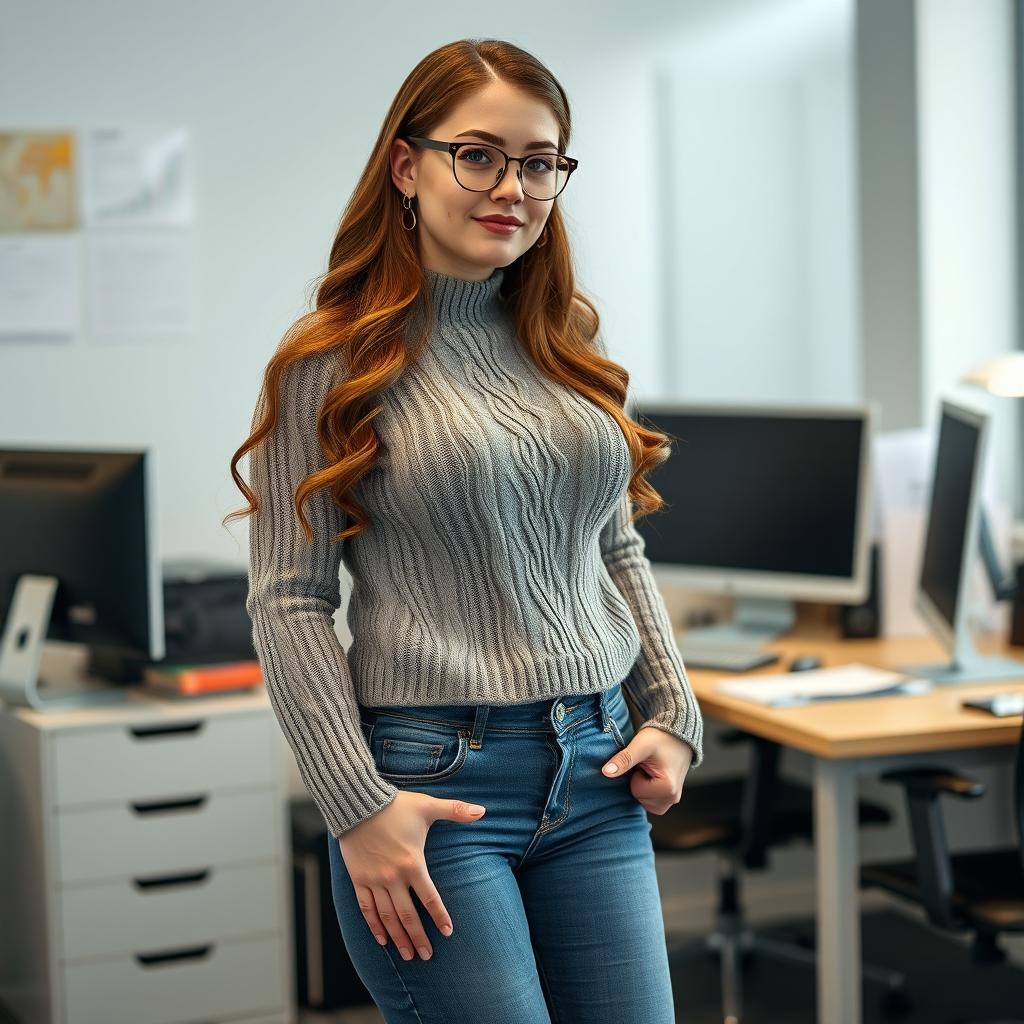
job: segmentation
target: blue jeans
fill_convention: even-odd
[[[333,898],[345,945],[357,972],[389,1024],[620,1024],[627,1021],[674,1024],[673,998],[648,814],[630,793],[629,775],[606,777],[600,768],[635,735],[620,683],[605,691],[510,706],[460,705],[361,709],[362,727],[380,773],[400,789],[483,804],[487,813],[475,822],[435,821],[428,831],[424,850],[428,871],[453,922],[453,935],[443,937],[412,888],[410,893],[433,949],[431,959],[404,960],[392,940],[379,946],[361,912],[336,839],[329,835]]]

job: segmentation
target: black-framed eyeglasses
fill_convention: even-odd
[[[449,142],[419,137],[406,137],[406,141],[421,147],[451,153],[454,178],[464,188],[471,191],[490,191],[502,180],[510,160],[520,164],[517,174],[525,194],[534,199],[550,201],[559,195],[578,166],[578,160],[555,152],[540,152],[521,157],[512,157],[496,146],[478,142]]]

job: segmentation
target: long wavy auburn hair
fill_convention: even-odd
[[[396,137],[426,136],[465,98],[497,78],[548,104],[557,122],[559,152],[567,152],[571,128],[568,98],[560,84],[538,58],[510,43],[491,39],[463,39],[440,47],[423,58],[406,78],[388,111],[367,164],[348,203],[333,242],[326,271],[317,279],[315,307],[290,325],[266,367],[250,435],[231,458],[230,475],[251,504],[227,516],[223,523],[259,512],[259,499],[237,471],[240,458],[263,442],[277,427],[281,379],[290,365],[327,350],[335,350],[347,370],[318,413],[317,432],[326,467],[301,481],[294,494],[294,508],[308,542],[314,535],[302,508],[312,494],[326,487],[350,524],[332,540],[354,536],[367,527],[370,519],[350,491],[376,462],[379,441],[372,420],[383,408],[378,399],[427,345],[434,313],[417,246],[418,229],[403,228],[401,197],[390,175],[390,150]],[[630,374],[601,353],[607,350],[597,337],[600,319],[594,304],[576,289],[567,233],[556,199],[546,224],[547,244],[529,249],[505,269],[500,297],[512,317],[524,350],[543,374],[593,402],[616,420],[628,444],[632,463],[629,497],[633,503],[632,520],[660,509],[665,502],[644,477],[670,455],[669,435],[641,426],[624,412]],[[426,313],[417,333],[417,299]]]

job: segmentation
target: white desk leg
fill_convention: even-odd
[[[853,763],[816,757],[814,780],[814,819],[817,877],[817,992],[818,1024],[861,1024],[861,973],[859,895],[859,861],[857,815],[857,776]]]

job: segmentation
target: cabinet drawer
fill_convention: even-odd
[[[92,802],[151,797],[170,791],[269,783],[280,774],[271,716],[260,713],[212,716],[173,720],[146,720],[57,733],[53,739],[53,769],[55,801],[59,808]]]
[[[285,811],[277,788],[262,788],[248,791],[183,794],[165,801],[137,802],[62,811],[55,815],[57,848],[57,880],[61,883],[107,880],[205,868],[212,865],[280,857],[278,820],[283,825]]]
[[[65,990],[66,1024],[167,1024],[200,1020],[204,1024],[233,1016],[270,1012],[283,1006],[285,995],[284,963],[281,937],[267,937],[256,940],[213,942],[183,948],[140,950],[132,954],[102,960],[65,965],[62,971]]]
[[[64,888],[60,904],[64,961],[89,956],[118,954],[139,949],[197,945],[204,942],[283,930],[283,894],[291,883],[279,859],[229,867],[211,866],[202,869],[149,875]]]

